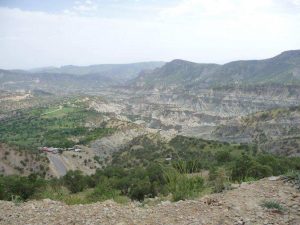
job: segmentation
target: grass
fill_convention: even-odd
[[[100,194],[102,198],[99,198],[95,192],[97,190],[94,188],[90,188],[78,193],[72,194],[66,187],[62,186],[54,186],[48,185],[47,187],[42,189],[36,194],[31,198],[36,199],[50,199],[56,201],[60,201],[65,203],[68,205],[85,204],[89,204],[94,203],[100,201],[104,201],[110,199],[111,199],[120,204],[126,204],[131,201],[130,200],[127,196],[122,196],[117,193],[113,195],[108,195],[108,197],[106,193],[100,193]],[[16,204],[20,202],[17,200],[19,200],[18,196],[13,196],[13,197],[12,201],[16,203]]]
[[[263,208],[272,209],[279,210],[277,211],[283,212],[285,209],[278,201],[274,200],[266,200],[264,201],[263,201],[261,205]]]
[[[20,196],[16,195],[12,195],[11,197],[11,201],[16,205],[18,206],[19,205],[23,202],[22,198]]]
[[[75,112],[79,110],[78,108],[70,107],[62,107],[54,108],[56,107],[53,107],[49,108],[43,112],[42,116],[44,117],[42,118],[53,118],[53,117],[57,118],[65,116],[69,113]]]

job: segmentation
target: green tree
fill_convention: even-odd
[[[236,181],[241,181],[245,179],[247,177],[248,173],[248,169],[252,167],[253,163],[254,163],[251,157],[248,155],[244,153],[242,155],[235,160],[232,169],[232,179]]]
[[[83,191],[87,186],[87,180],[85,176],[81,174],[83,173],[82,172],[78,170],[74,171],[68,171],[66,175],[63,178],[63,182],[66,187],[73,193],[75,193]]]

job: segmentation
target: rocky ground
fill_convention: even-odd
[[[0,224],[97,224],[175,224],[220,225],[224,224],[233,225],[248,225],[253,224],[262,225],[288,225],[300,225],[300,193],[295,188],[281,180],[268,178],[252,183],[243,183],[240,187],[223,193],[210,195],[196,200],[181,201],[174,203],[165,201],[153,206],[144,205],[140,203],[133,203],[122,205],[109,201],[87,205],[77,205],[69,206],[62,203],[49,200],[37,201],[30,201],[25,203],[17,204],[10,202],[0,201]],[[261,203],[265,200],[271,200],[278,201],[284,208],[283,212],[272,209],[262,208]]]

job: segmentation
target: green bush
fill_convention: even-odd
[[[45,186],[47,187],[43,187],[37,190],[35,194],[33,196],[34,199],[48,199],[60,201],[64,201],[70,194],[70,191],[65,187],[61,185],[55,185],[49,184]]]
[[[262,165],[259,163],[255,161],[254,161],[250,168],[247,171],[247,177],[251,177],[260,179],[266,177],[271,176],[272,174],[272,169],[271,167],[266,165]]]
[[[75,193],[83,191],[88,185],[88,181],[86,177],[87,176],[82,175],[82,172],[78,170],[74,171],[68,171],[66,175],[62,178],[64,185],[73,193]]]
[[[172,197],[174,201],[183,200],[195,197],[204,189],[204,182],[203,178],[198,176],[188,177],[188,175],[179,173],[179,172],[174,169],[169,168],[165,168],[165,178],[167,182],[167,187],[168,191],[172,194]]]
[[[25,200],[31,197],[37,190],[45,185],[45,180],[41,179],[34,175],[26,177],[24,177],[13,175],[15,176],[1,176],[0,179],[0,194],[1,200],[12,200],[13,196],[18,196],[23,200]]]
[[[217,162],[221,164],[231,161],[232,159],[231,153],[227,150],[221,150],[215,153],[216,160],[219,161]]]
[[[98,181],[98,183],[94,190],[88,197],[89,200],[93,202],[99,201],[103,201],[108,199],[112,199],[119,195],[119,193],[120,191],[114,189],[112,185],[110,183],[108,178],[104,177],[103,177],[99,183]]]
[[[150,198],[151,190],[151,184],[149,180],[149,177],[145,177],[144,179],[134,179],[131,181],[132,183],[130,187],[129,193],[129,197],[134,200],[143,201],[146,196],[149,196]]]
[[[240,181],[244,180],[245,177],[247,177],[248,171],[249,168],[252,167],[253,163],[253,161],[251,157],[246,154],[242,154],[241,156],[236,159],[233,163],[232,170],[232,174],[231,176],[234,181]]]

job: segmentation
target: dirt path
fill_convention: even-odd
[[[67,172],[67,168],[63,161],[61,159],[59,155],[55,155],[51,153],[48,153],[47,156],[50,161],[50,163],[54,164],[53,165],[53,168],[55,172],[56,172],[58,177],[64,176]]]
[[[273,181],[264,179],[251,184],[243,184],[238,188],[224,193],[211,195],[197,200],[181,201],[176,203],[164,202],[154,206],[143,206],[138,203],[131,203],[127,205],[120,205],[111,201],[86,205],[80,205],[68,206],[62,203],[49,200],[37,201],[32,201],[16,206],[10,202],[0,202],[0,224],[106,224],[128,224],[132,225],[153,224],[163,224],[218,225],[270,225],[300,225],[300,193],[294,188],[280,180]],[[272,210],[265,209],[261,207],[261,202],[266,199],[279,201],[281,205],[285,207],[285,211],[282,213]]]

